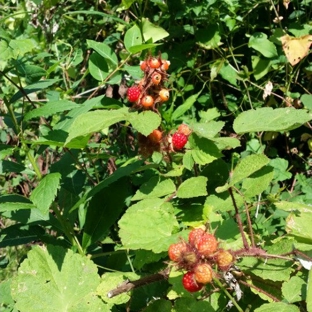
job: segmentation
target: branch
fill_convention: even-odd
[[[116,288],[112,290],[107,293],[107,297],[110,298],[114,297],[118,295],[129,291],[135,288],[141,287],[155,282],[163,280],[168,279],[170,270],[171,269],[167,268],[166,269],[159,272],[155,274],[147,276],[135,281],[131,281],[127,280],[122,283]]]

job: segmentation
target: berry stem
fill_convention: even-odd
[[[242,308],[239,306],[234,297],[231,296],[231,295],[223,285],[219,279],[215,277],[214,278],[213,280],[214,282],[225,294],[230,300],[237,309],[240,312],[244,312]]]
[[[135,288],[141,287],[152,283],[166,279],[168,279],[169,275],[169,268],[166,269],[161,271],[155,274],[151,275],[141,278],[138,280],[132,281],[126,280],[122,283],[116,288],[111,290],[107,293],[107,298],[112,298],[116,296],[129,291]]]

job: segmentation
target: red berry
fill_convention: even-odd
[[[218,268],[223,271],[225,271],[229,268],[232,263],[234,259],[232,254],[229,251],[221,249],[218,252],[216,259],[217,265],[218,263]]]
[[[207,263],[199,263],[194,269],[195,278],[198,283],[205,284],[209,283],[212,281],[212,277],[213,275],[211,266]]]
[[[178,128],[178,132],[183,134],[187,136],[189,136],[190,135],[192,131],[191,130],[188,126],[189,125],[183,124],[181,124]]]
[[[192,230],[189,234],[188,239],[190,244],[196,247],[199,240],[205,233],[206,235],[206,232],[201,228],[196,228]]]
[[[155,143],[159,143],[161,141],[162,137],[162,132],[160,130],[156,129],[149,135],[148,136],[148,137],[151,141]]]
[[[149,60],[149,64],[150,68],[155,68],[153,69],[159,68],[161,64],[159,60],[156,58],[154,57]]]
[[[181,261],[184,253],[188,250],[188,248],[185,242],[178,242],[180,243],[173,244],[169,246],[168,253],[170,260],[177,262]]]
[[[172,143],[174,148],[178,150],[182,149],[184,147],[188,140],[187,136],[181,133],[175,132],[172,137]]]
[[[218,243],[214,235],[206,233],[199,239],[197,246],[196,246],[200,254],[206,257],[208,257],[215,252],[216,252],[218,245]]]
[[[141,105],[145,108],[149,108],[153,106],[154,102],[154,100],[152,96],[148,95],[147,95],[143,97],[141,101]]]
[[[195,292],[201,290],[203,286],[202,284],[196,282],[194,273],[192,272],[186,272],[188,273],[184,274],[182,281],[182,283],[185,289],[190,292]]]
[[[161,101],[164,102],[169,100],[169,91],[166,89],[161,89],[159,92],[159,96]]]
[[[135,102],[139,99],[141,92],[140,88],[137,86],[133,86],[129,88],[128,87],[127,94],[128,100],[131,102]]]

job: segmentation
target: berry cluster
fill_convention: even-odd
[[[156,57],[149,56],[146,60],[141,62],[140,65],[141,70],[144,72],[144,76],[141,81],[137,84],[130,87],[127,91],[127,95],[129,102],[134,103],[136,107],[146,109],[155,109],[157,104],[161,104],[169,100],[170,95],[168,89],[164,88],[164,83],[167,79],[167,71],[170,65],[170,62],[166,60],[162,60],[160,56],[156,58]]]
[[[179,269],[187,270],[183,277],[182,282],[185,289],[190,292],[195,292],[201,290],[205,284],[211,283],[215,273],[212,268],[216,267],[221,271],[227,271],[233,263],[234,257],[230,251],[219,248],[217,240],[213,234],[208,233],[201,228],[195,228],[189,233],[188,242],[182,240],[175,244],[170,245],[168,252],[170,260],[176,263]]]

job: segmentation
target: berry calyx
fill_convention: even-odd
[[[154,85],[158,85],[161,81],[162,78],[160,74],[158,73],[154,73],[152,76],[152,81]]]
[[[184,254],[188,249],[188,248],[185,242],[178,242],[178,243],[170,245],[168,251],[168,255],[170,259],[171,260],[175,262],[183,261],[182,260]]]
[[[141,105],[145,108],[151,108],[154,104],[154,100],[152,96],[147,95],[143,97],[141,101]]]
[[[165,102],[169,100],[169,92],[168,90],[163,88],[163,90],[162,88],[159,92],[159,97],[162,102]]]
[[[207,263],[199,263],[194,269],[195,278],[198,283],[205,284],[210,283],[212,280],[213,275],[211,266]]]
[[[130,102],[135,102],[139,99],[141,92],[140,88],[137,86],[131,86],[133,87],[129,87],[127,91],[127,97],[129,101]]]
[[[195,278],[195,274],[192,272],[186,272],[188,273],[184,274],[182,281],[183,286],[187,291],[191,292],[195,292],[201,290],[203,286],[202,284],[196,282]]]
[[[155,69],[160,67],[161,63],[160,62],[157,58],[154,57],[149,60],[149,64],[150,68],[151,68]]]
[[[149,135],[148,134],[148,138],[151,139],[149,140],[155,143],[159,143],[161,141],[162,137],[162,132],[160,130],[156,129]]]
[[[220,249],[217,254],[216,259],[217,265],[218,263],[218,268],[223,271],[229,270],[228,269],[231,265],[234,259],[233,255],[228,251],[226,250]]]
[[[190,135],[192,131],[189,127],[189,126],[185,124],[181,124],[178,128],[177,132],[178,130],[178,132],[183,134],[187,136],[189,136]]]
[[[166,71],[167,71],[170,65],[170,61],[166,60],[162,60],[161,69],[161,70]]]
[[[207,233],[204,234],[199,240],[196,247],[197,247],[198,251],[202,256],[207,257],[211,256],[212,254],[216,252],[218,245],[218,243],[214,235]]]
[[[195,228],[190,232],[188,237],[189,243],[195,247],[196,247],[198,242],[206,232],[201,228]]]
[[[181,133],[177,132],[175,132],[172,137],[172,144],[174,148],[175,149],[179,150],[183,148],[186,144],[188,140],[187,136]]]

